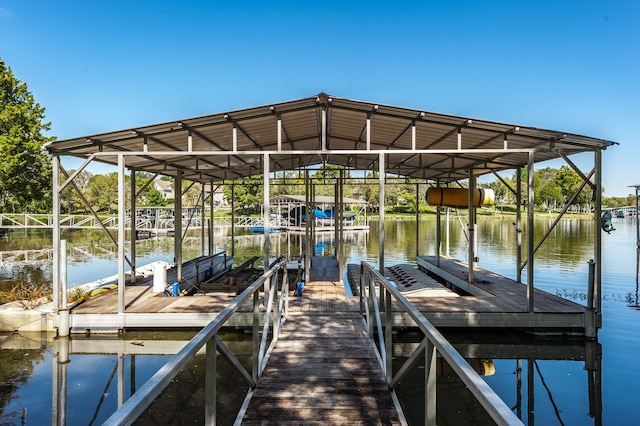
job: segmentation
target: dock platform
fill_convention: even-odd
[[[72,333],[97,332],[110,332],[115,329],[134,328],[190,328],[203,327],[215,318],[234,298],[236,294],[223,291],[199,295],[174,297],[152,292],[153,276],[141,278],[137,283],[127,285],[125,289],[125,313],[118,313],[118,295],[116,290],[111,291],[86,300],[71,309],[70,324]],[[292,296],[289,301],[289,312],[359,312],[359,298],[347,296],[343,285],[340,281],[321,280],[305,283],[302,297]],[[238,327],[250,327],[252,323],[252,305],[247,301],[227,324]],[[188,286],[195,284],[195,268],[193,262],[188,262],[183,265],[183,282]],[[175,279],[175,271],[170,269],[167,273],[168,282]],[[289,285],[292,293],[296,287],[296,283],[290,281]],[[322,278],[332,274],[321,273]]]
[[[588,309],[584,306],[538,289],[534,290],[534,312],[528,312],[527,293],[526,285],[478,267],[474,267],[474,281],[471,285],[467,281],[468,274],[467,264],[456,259],[440,257],[440,267],[436,266],[435,256],[417,257],[417,266],[402,264],[385,268],[385,276],[396,284],[398,288],[411,303],[436,327],[498,327],[518,329],[527,329],[546,334],[584,335],[588,324]],[[347,268],[347,276],[355,292],[359,279],[360,265],[349,264]],[[396,313],[394,317],[394,327],[412,327],[413,321],[405,314],[398,313],[399,309],[393,308]]]
[[[470,286],[466,281],[466,263],[453,259],[441,258],[439,267],[435,267],[435,256],[417,258],[418,267],[411,265],[395,265],[385,270],[386,276],[397,285],[406,298],[437,327],[499,327],[533,329],[551,334],[584,334],[588,323],[586,307],[538,289],[535,290],[534,313],[527,310],[526,285],[478,267],[474,269],[474,283]],[[125,314],[117,314],[117,292],[113,291],[87,300],[71,310],[71,326],[74,333],[106,328],[183,327],[203,327],[233,300],[234,295],[223,292],[192,296],[168,297],[152,292],[150,276],[138,282],[127,286],[125,294]],[[346,296],[342,282],[325,279],[305,283],[302,297],[290,297],[289,312],[359,312],[359,300],[357,296]],[[251,305],[241,307],[230,322],[230,326],[252,326]],[[395,307],[393,319],[395,327],[411,327],[414,321]],[[347,265],[348,280],[356,286],[359,279],[359,265]],[[182,269],[185,276],[189,275],[190,268],[187,263]],[[291,292],[295,289],[295,283],[290,283]]]

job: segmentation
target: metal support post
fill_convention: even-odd
[[[118,313],[123,314],[125,310],[125,287],[126,283],[125,278],[125,222],[126,218],[125,189],[125,158],[124,154],[119,154],[118,157],[118,241],[117,245],[118,257]]]
[[[263,177],[264,183],[263,198],[264,212],[263,210],[264,240],[263,246],[264,264],[264,272],[268,270],[270,262],[270,188],[270,159],[269,154],[264,154],[263,169]],[[265,281],[265,293],[268,286],[267,281]]]
[[[594,225],[594,242],[595,264],[594,287],[595,309],[596,315],[600,315],[602,311],[601,291],[602,265],[602,231],[600,226],[600,222],[602,214],[601,210],[602,198],[602,151],[596,148],[594,161],[595,163],[595,207],[594,212],[595,216]],[[636,210],[636,222],[638,219],[637,208]]]
[[[516,220],[515,224],[516,240],[516,281],[522,283],[522,210],[522,181],[522,170],[519,166],[516,171]]]
[[[60,303],[58,327],[58,337],[65,337],[69,336],[70,332],[69,318],[68,299],[67,261],[67,255],[66,257],[67,247],[66,240],[60,240],[60,284],[61,290]]]
[[[277,117],[277,150],[280,151],[282,150],[282,123],[280,114],[278,114]]]
[[[177,276],[176,278],[178,282],[182,282],[182,206],[182,171],[177,171],[174,181],[175,206],[174,215],[174,252]]]
[[[235,184],[232,183],[231,186],[231,256],[235,256]]]
[[[474,264],[476,256],[475,251],[476,232],[474,199],[475,187],[475,179],[472,168],[469,170],[468,207],[468,231],[469,235],[468,248],[468,282],[473,284],[474,278]]]
[[[440,267],[441,255],[441,240],[442,236],[441,227],[441,206],[436,206],[436,245],[435,250],[436,262],[436,266]],[[448,222],[447,224],[447,238],[448,236]],[[448,207],[447,210],[448,213]],[[448,215],[447,218],[448,220]]]
[[[425,399],[424,403],[425,415],[424,425],[436,426],[436,411],[437,403],[436,394],[436,359],[437,361],[436,353],[436,349],[432,342],[427,339],[425,347]]]
[[[420,213],[419,209],[420,205],[420,184],[416,182],[416,210],[415,214],[416,224],[416,248],[415,246],[416,259],[420,254]],[[415,136],[415,123],[412,127],[414,136]]]
[[[53,224],[52,231],[53,249],[52,280],[54,320],[54,326],[57,326],[57,316],[60,305],[60,224],[60,164],[60,157],[55,154],[52,158],[52,175],[53,197]]]
[[[206,342],[205,357],[205,399],[204,403],[205,407],[205,414],[204,425],[216,425],[216,419],[217,380],[217,348],[215,335]]]
[[[640,220],[639,215],[640,211],[639,204],[639,192],[640,186],[636,186],[635,189],[635,200],[636,216],[635,214],[636,222],[636,231],[637,247],[640,248]]]
[[[313,254],[313,248],[311,235],[310,230],[310,224],[308,219],[305,222],[305,237],[304,241],[305,247],[304,256],[304,260],[305,282],[309,282],[309,278],[311,258]],[[309,170],[305,170],[304,176],[305,184],[305,207],[307,219],[309,216],[309,212],[310,200],[312,188],[310,183]],[[300,211],[300,221],[302,214]]]
[[[393,377],[393,324],[392,301],[392,295],[387,289],[380,285],[380,291],[385,293],[385,322],[384,329],[385,333],[384,340],[384,345],[386,365],[384,366],[387,383],[390,383]]]
[[[214,189],[214,185],[212,181],[210,184],[210,220],[208,228],[208,253],[210,257],[214,254],[214,238],[215,210]]]
[[[530,152],[529,154],[527,170],[528,185],[527,222],[527,290],[528,312],[534,313],[534,227],[534,209],[535,205],[534,194],[534,153]]]
[[[206,231],[205,233],[206,228],[205,224],[206,224],[205,216],[206,196],[205,185],[203,182],[201,185],[201,194],[202,206],[200,218],[200,235],[201,251],[201,255],[204,256],[205,254],[205,241]],[[213,197],[213,194],[210,196]]]
[[[366,149],[368,152],[371,148],[371,115],[370,112],[367,116],[366,123]]]
[[[131,283],[135,283],[136,257],[136,236],[137,232],[136,225],[136,178],[136,174],[135,170],[131,170],[130,189],[130,230],[131,228],[130,237],[130,251],[131,273],[130,279]]]
[[[327,148],[327,108],[324,104],[322,107],[321,124],[321,150],[326,152]]]
[[[385,237],[384,239],[385,226],[384,222],[385,218],[385,178],[385,160],[384,153],[380,153],[379,156],[379,269],[380,273],[384,275],[384,249]]]

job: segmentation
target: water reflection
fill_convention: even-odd
[[[601,383],[602,349],[600,343],[579,338],[555,337],[538,337],[516,332],[497,332],[489,330],[456,330],[446,329],[443,334],[489,384],[526,425],[542,424],[602,424],[602,387]],[[445,361],[438,358],[437,399],[437,424],[474,425],[495,424],[491,418]],[[398,392],[410,424],[424,424],[424,363],[400,384]],[[394,366],[399,367],[418,345],[421,334],[409,331],[398,334],[398,343],[394,343]]]
[[[637,397],[640,393],[640,369],[634,368],[640,348],[638,334],[640,253],[635,236],[635,221],[614,219],[616,231],[603,236],[603,327],[599,333],[599,342],[585,342],[580,339],[522,336],[484,331],[466,333],[456,330],[443,330],[473,364],[489,359],[495,368],[494,374],[483,377],[490,385],[527,424],[572,424],[635,424],[637,417]],[[126,399],[172,356],[167,353],[151,354],[136,351],[157,350],[152,342],[168,347],[171,341],[186,341],[189,334],[135,334],[128,332],[118,338],[73,336],[70,343],[69,362],[66,366],[66,424],[89,424],[99,404],[96,425],[118,406],[118,391]],[[30,344],[19,349],[1,335],[0,368],[0,423],[19,424],[25,407],[27,421],[32,424],[52,424],[52,400],[53,374],[59,372],[52,339],[29,336]],[[569,219],[554,230],[536,256],[536,287],[581,302],[587,281],[587,262],[592,256],[593,239],[592,222]],[[479,217],[479,248],[480,266],[511,278],[515,277],[515,232],[511,218]],[[388,265],[414,262],[416,253],[429,254],[435,251],[434,218],[427,218],[419,224],[419,238],[413,220],[395,220],[386,222],[385,254]],[[438,383],[438,424],[490,424],[488,417],[456,378],[444,369]],[[162,421],[162,413],[172,420],[183,409],[187,416],[199,410],[187,393],[197,394],[202,387],[203,361],[196,359],[192,369],[174,383],[176,387],[157,405],[158,416],[144,420],[149,423]],[[379,251],[378,224],[372,221],[369,234],[357,235],[345,247],[345,257],[350,264],[365,259],[377,265]],[[424,369],[417,369],[402,384],[402,397],[412,424],[422,424]],[[229,369],[220,368],[219,373],[227,376],[217,382],[226,389],[219,392],[220,409],[234,413],[245,386]],[[41,249],[50,243],[50,236],[13,234],[0,240],[0,250]],[[85,261],[79,261],[79,270],[98,274],[97,279],[113,274],[115,269],[112,250],[101,255],[97,252]],[[235,240],[237,257],[260,255],[262,235],[238,235]],[[464,260],[468,252],[462,226],[452,222],[449,239],[451,256]],[[302,250],[300,240],[276,233],[270,245],[294,256]],[[144,259],[171,255],[172,244],[169,238],[168,243],[148,241]],[[84,245],[92,238],[77,234],[77,245]],[[230,248],[229,238],[215,242],[221,247]],[[199,242],[194,241],[191,253],[198,254]],[[102,345],[122,344],[121,351]],[[332,250],[331,241],[323,241],[325,250]],[[85,276],[78,275],[77,281],[91,281]],[[542,218],[536,226],[544,227],[547,220]],[[606,387],[602,393],[602,373]],[[98,268],[103,262],[105,273]]]
[[[3,340],[0,355],[3,367],[0,394],[2,424],[20,424],[25,420],[32,424],[100,424],[130,397],[174,354],[184,346],[194,333],[190,331],[174,332],[127,332],[120,336],[75,336],[70,339],[53,339],[45,334],[13,334]],[[601,345],[597,342],[561,337],[538,337],[515,332],[495,332],[488,330],[455,330],[445,330],[445,336],[526,424],[602,424]],[[205,369],[205,355],[200,353],[175,379],[139,420],[136,424],[189,424],[201,422],[204,417]],[[439,359],[437,386],[437,424],[476,425],[493,424],[492,420],[457,376],[444,361]],[[246,385],[222,357],[218,357],[217,424],[232,424],[247,389]],[[424,424],[424,365],[418,364],[399,386],[398,393],[410,425]],[[404,329],[394,340],[394,365],[399,367],[418,344],[422,334]],[[229,332],[222,335],[225,342],[247,367],[251,363],[252,344],[250,338],[242,332]]]
[[[636,260],[635,283],[635,294],[630,292],[628,296],[628,306],[633,308],[640,309],[639,301],[640,265],[640,247],[636,251]]]
[[[13,334],[1,337],[0,361],[3,367],[0,371],[0,425],[24,424],[89,425],[102,423],[160,368],[193,337],[194,331],[156,332],[128,332],[118,336],[75,336],[71,338],[55,338],[45,333]],[[204,417],[205,357],[203,353],[197,355],[138,420],[136,424],[191,424],[201,422]],[[217,416],[220,424],[232,424],[248,387],[222,357],[218,357],[218,398]],[[252,341],[243,332],[229,332],[218,335],[242,362],[250,366]]]

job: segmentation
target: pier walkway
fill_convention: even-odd
[[[275,348],[251,398],[250,403],[242,418],[242,425],[321,424],[402,424],[381,369],[373,347],[373,342],[369,337],[358,312],[323,313],[306,311],[294,313],[290,312]]]

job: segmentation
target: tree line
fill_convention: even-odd
[[[51,123],[45,121],[45,109],[37,102],[25,83],[18,80],[0,57],[0,180],[0,212],[48,213],[52,211],[52,160],[43,149],[44,144],[56,138],[44,134],[51,129]],[[583,178],[569,166],[562,166],[559,170],[549,167],[534,171],[534,199],[538,207],[553,210],[564,208],[568,202],[573,210],[590,211],[593,206],[594,195],[589,185],[583,185]],[[63,212],[76,213],[87,211],[87,202],[95,212],[114,213],[117,209],[117,173],[97,174],[83,171],[73,180],[81,195],[70,185],[61,192],[61,208]],[[424,194],[428,185],[398,176],[387,176],[385,188],[385,206],[397,212],[415,212],[416,208],[425,211]],[[262,176],[256,175],[223,185],[225,200],[231,200],[232,186],[234,203],[238,211],[245,213],[259,212],[262,203],[264,184]],[[363,200],[374,210],[378,207],[379,189],[376,171],[354,177],[349,170],[344,170],[345,183],[344,192],[345,197]],[[301,172],[277,172],[271,182],[270,195],[299,194],[304,193],[304,177]],[[341,167],[327,164],[309,172],[315,183],[315,194],[320,195],[333,195],[335,183],[341,172]],[[137,203],[141,206],[158,206],[173,205],[173,199],[165,199],[156,186],[147,184],[152,175],[136,172],[136,187],[146,189]],[[512,205],[516,203],[514,191],[516,174],[477,186],[494,189],[498,205]],[[196,205],[201,193],[201,185],[184,182],[184,205]],[[634,194],[621,198],[603,198],[603,206],[612,208],[636,204]],[[526,170],[522,171],[521,184],[526,185]],[[528,191],[522,190],[523,202]],[[126,185],[126,191],[130,191],[130,185]]]
[[[594,195],[590,185],[585,184],[580,174],[568,166],[563,166],[559,169],[548,167],[533,171],[534,203],[537,208],[555,211],[566,208],[571,212],[590,212],[594,206]],[[414,213],[417,207],[421,212],[427,211],[424,196],[429,185],[408,178],[388,176],[385,181],[385,207],[391,211],[401,213]],[[378,173],[372,172],[360,177],[354,177],[345,169],[345,180],[344,193],[345,197],[364,200],[374,210],[378,209],[379,199]],[[237,209],[245,213],[258,212],[263,200],[263,181],[261,175],[252,178],[239,181],[234,189],[233,198]],[[488,183],[479,183],[476,187],[493,189],[497,206],[515,206],[517,202],[517,176],[515,171],[511,177],[503,177]],[[304,178],[296,172],[285,172],[270,180],[270,192],[273,197],[283,194],[302,194]],[[338,177],[339,166],[326,165],[309,174],[315,184],[315,195],[333,195],[335,183]],[[614,207],[635,205],[635,195],[631,194],[627,197],[611,198],[603,198],[603,207]],[[521,204],[527,204],[527,171],[523,168],[521,178]],[[226,199],[231,199],[231,187],[227,185],[224,190]]]

